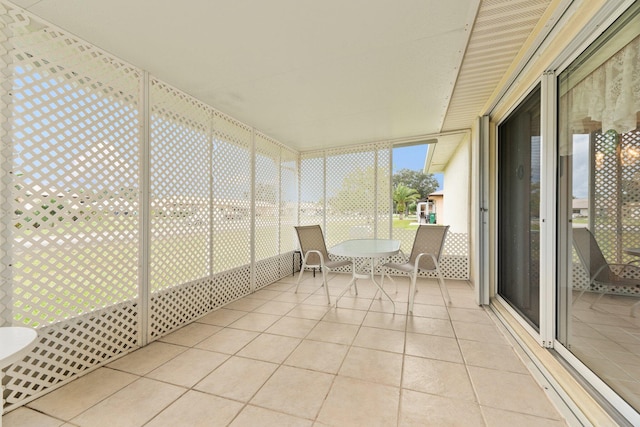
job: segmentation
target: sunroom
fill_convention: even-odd
[[[508,0],[365,2],[132,2],[0,0],[2,185],[0,327],[31,327],[38,336],[18,361],[1,366],[5,425],[198,425],[207,419],[206,425],[502,425],[631,425],[640,423],[640,336],[634,308],[639,295],[640,219],[640,83],[639,2],[633,1]],[[450,225],[440,263],[453,301],[447,305],[431,272],[420,275],[415,309],[408,313],[408,281],[400,279],[388,302],[365,280],[337,304],[327,305],[316,270],[303,272],[301,288],[295,292],[300,256],[294,226],[320,224],[328,247],[353,238],[397,239],[408,253],[416,230],[393,227],[392,177],[400,148],[425,145],[424,172],[443,174],[444,206],[437,222]],[[618,283],[594,281],[591,257],[581,257],[574,229],[589,230],[608,265],[622,265]],[[333,275],[328,287],[333,301],[351,277],[347,268]]]

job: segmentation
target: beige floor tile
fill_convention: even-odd
[[[2,427],[59,427],[64,426],[65,422],[25,407],[22,407],[3,415],[2,416]]]
[[[233,310],[226,308],[221,308],[208,314],[197,320],[197,322],[202,323],[220,326],[227,326],[242,317],[247,314],[247,311]]]
[[[344,295],[340,300],[338,304],[340,309],[363,310],[369,310],[372,302],[372,299],[364,297],[358,296],[348,296]],[[334,301],[336,299],[331,299]]]
[[[299,318],[284,316],[266,330],[267,333],[299,338],[303,338],[315,327],[318,322],[317,320]]]
[[[479,405],[462,400],[418,392],[410,390],[402,390],[399,426],[404,427],[444,426],[457,427],[485,427]],[[512,424],[513,427],[518,424]]]
[[[434,335],[427,335],[407,332],[406,337],[406,347],[405,354],[410,355],[458,363],[463,363],[462,355],[459,348],[458,341],[454,338],[443,337]]]
[[[320,291],[308,296],[304,301],[305,304],[315,305],[325,307],[331,307],[331,305],[327,303],[326,295],[324,294],[324,290]],[[334,303],[335,299],[333,299],[335,298],[331,299],[332,304]]]
[[[483,310],[465,308],[451,307],[448,310],[451,320],[455,321],[488,324],[492,325],[494,324],[492,320],[487,313]]]
[[[228,354],[234,354],[237,352],[259,335],[259,333],[255,332],[229,328],[225,328],[202,342],[195,346],[196,348]]]
[[[327,306],[320,306],[308,304],[300,304],[285,315],[288,317],[294,317],[307,319],[314,320],[319,320],[323,318],[328,311],[332,309],[331,307]]]
[[[178,330],[167,335],[162,338],[158,341],[179,345],[191,347],[202,341],[222,329],[222,326],[217,326],[194,322],[183,327]]]
[[[282,292],[280,296],[275,297],[272,301],[278,301],[299,304],[303,303],[310,295],[307,293],[299,293],[301,292],[296,293],[292,290],[288,292]]]
[[[201,392],[190,390],[173,403],[148,423],[145,427],[205,426],[209,427],[226,426],[230,423],[243,407],[242,403],[233,401]]]
[[[363,426],[372,427],[379,426],[384,427],[396,425],[400,392],[399,388],[360,380],[352,378],[337,376],[318,416],[318,420],[322,425],[341,426]]]
[[[529,372],[520,358],[516,354],[511,346],[478,341],[458,340],[465,360],[468,365],[526,374]]]
[[[408,316],[407,321],[407,331],[410,332],[448,337],[453,337],[455,336],[453,328],[449,320],[412,316]]]
[[[197,349],[190,349],[147,374],[146,377],[185,387],[191,387],[228,359],[229,355],[220,353]]]
[[[388,330],[384,329],[364,327],[363,325],[360,329],[353,343],[354,346],[362,347],[392,352],[401,353],[404,351],[404,345],[405,333],[401,331]]]
[[[278,367],[278,365],[266,362],[233,356],[215,370],[196,385],[194,389],[224,397],[245,402],[251,399]]]
[[[358,325],[343,324],[320,321],[312,330],[306,338],[309,339],[334,343],[350,345],[353,341],[357,334],[359,329]]]
[[[408,308],[408,302],[395,301],[395,305],[385,297],[381,298],[375,298],[372,302],[370,309],[371,312],[380,312],[385,313],[406,315]]]
[[[121,358],[107,365],[108,367],[138,375],[145,375],[188,349],[185,347],[156,341]]]
[[[277,315],[281,316],[287,313],[297,305],[293,302],[273,301],[269,301],[254,310],[255,313],[260,313]]]
[[[511,427],[515,426],[522,427],[564,427],[568,424],[562,420],[555,420],[519,413],[487,407],[480,407],[485,417],[487,427]]]
[[[481,406],[485,406],[533,415],[553,419],[562,419],[550,402],[543,390],[530,375],[502,371],[471,366],[468,369]]]
[[[285,365],[334,374],[337,373],[347,353],[349,347],[345,345],[332,343],[308,340],[303,340],[300,344],[287,359]]]
[[[226,305],[225,308],[235,310],[239,310],[243,311],[250,312],[264,304],[268,300],[250,297],[245,297],[240,299]]]
[[[401,331],[405,331],[407,317],[406,315],[389,313],[375,312],[369,311],[366,316],[362,324],[364,326]]]
[[[29,403],[29,407],[64,420],[69,420],[83,412],[107,397],[137,380],[139,376],[107,368],[100,368],[44,396]]]
[[[249,313],[236,321],[230,324],[229,327],[233,328],[246,330],[259,332],[263,332],[281,317],[277,315],[258,313],[253,312]]]
[[[141,378],[71,420],[72,423],[82,427],[111,427],[116,425],[120,427],[127,427],[140,426],[147,422],[187,391],[185,388],[179,387],[145,378]]]
[[[328,322],[342,323],[346,324],[361,325],[364,319],[367,314],[367,311],[361,310],[354,310],[342,307],[338,307],[331,310],[326,313],[322,320]]]
[[[446,307],[441,305],[434,305],[422,304],[414,303],[413,312],[413,316],[432,318],[438,319],[449,320],[449,313]]]
[[[300,418],[285,414],[254,406],[248,404],[234,420],[229,427],[255,427],[258,419],[260,427],[310,427],[314,424],[312,420]]]
[[[509,345],[506,339],[495,325],[475,323],[455,321],[452,321],[456,336],[459,339],[484,342],[505,345]]]
[[[282,363],[293,351],[299,344],[301,340],[297,338],[288,337],[263,333],[236,354],[240,356],[265,361],[275,363]]]
[[[401,378],[403,358],[402,354],[388,352],[364,348],[352,347],[349,351],[339,371],[339,375],[359,379],[376,383],[389,385],[399,387]]]
[[[403,372],[402,387],[411,390],[472,402],[476,401],[475,395],[465,365],[443,361],[409,356],[405,356]]]
[[[280,291],[269,289],[261,289],[251,294],[251,298],[260,299],[271,300],[281,295],[283,293]]]
[[[281,366],[265,384],[250,402],[254,405],[304,418],[315,418],[333,381],[334,376],[329,374],[286,366]]]

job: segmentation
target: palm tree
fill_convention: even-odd
[[[415,201],[420,198],[420,194],[414,189],[408,187],[401,183],[395,187],[393,194],[393,199],[397,204],[397,210],[400,215],[400,220],[402,220],[406,207],[406,203]]]

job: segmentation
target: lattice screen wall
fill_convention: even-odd
[[[589,226],[608,262],[624,264],[633,261],[637,261],[637,257],[625,253],[624,248],[640,248],[640,131],[636,130],[621,134],[612,131],[592,133],[591,155],[592,163],[590,169],[593,173],[590,184]],[[581,290],[589,284],[589,278],[574,252],[573,287]],[[634,287],[617,287],[603,290],[607,292],[638,295],[638,290]],[[599,287],[592,290],[603,291]]]
[[[316,223],[328,228],[328,244],[356,236],[390,236],[390,201],[391,144],[373,144],[342,150],[301,154],[130,65],[0,1],[0,66],[3,78],[0,88],[0,165],[2,214],[0,252],[0,325],[28,325],[38,329],[40,340],[30,356],[6,369],[5,407],[11,409],[74,377],[148,343],[210,311],[293,272],[294,225]],[[468,267],[457,261],[445,268],[451,278]]]
[[[375,144],[361,147],[301,153],[300,158],[300,223],[304,225],[321,224],[325,233],[326,243],[328,247],[350,238],[389,237],[400,240],[402,250],[408,254],[411,250],[416,230],[391,229],[390,225],[392,221],[390,187],[392,146],[387,144]],[[470,276],[470,268],[468,234],[449,232],[445,241],[441,265],[443,274],[446,278],[468,280]],[[434,273],[422,272],[423,277],[435,277]],[[398,263],[403,259],[399,256],[392,259]]]
[[[11,408],[101,364],[112,360],[268,283],[292,273],[293,225],[297,223],[298,153],[242,123],[198,101],[140,70],[0,2],[0,66],[3,78],[0,88],[1,188],[2,217],[0,251],[0,325],[27,325],[37,328],[40,340],[30,356],[6,369],[5,408]]]

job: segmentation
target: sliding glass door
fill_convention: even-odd
[[[540,226],[539,222],[540,200],[540,106],[541,92],[538,86],[498,128],[498,293],[537,330],[539,330],[540,286],[539,270],[540,250]]]

